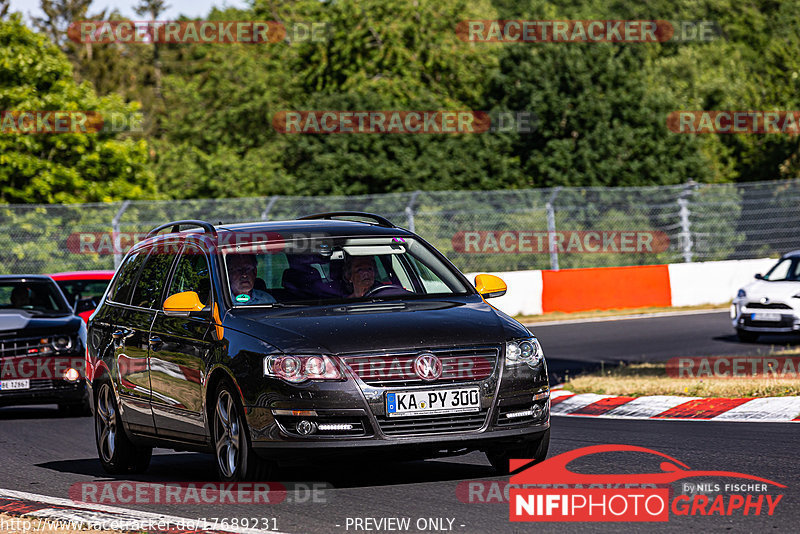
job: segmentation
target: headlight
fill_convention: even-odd
[[[739,289],[737,294],[737,298],[742,298],[746,297],[746,293],[744,289]]]
[[[299,383],[308,380],[341,380],[342,376],[333,359],[328,356],[318,355],[306,356],[281,355],[264,357],[264,375],[282,379],[291,383]]]
[[[513,366],[525,364],[532,368],[536,367],[541,364],[544,356],[540,344],[536,338],[532,338],[508,342],[506,346],[506,356],[505,360],[506,366]]]
[[[797,294],[792,297],[793,298],[800,298],[800,293]]]
[[[62,336],[57,336],[53,338],[52,343],[53,348],[58,351],[64,351],[69,350],[72,346],[72,338],[68,336]]]

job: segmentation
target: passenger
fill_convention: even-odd
[[[28,287],[22,286],[17,286],[12,290],[10,298],[12,307],[19,308],[30,305],[30,291]]]
[[[375,286],[375,277],[376,269],[374,259],[370,256],[348,256],[345,263],[343,274],[343,278],[352,288],[352,292],[347,298],[357,298],[362,297]]]
[[[226,257],[227,267],[233,299],[237,305],[259,305],[276,303],[276,299],[267,292],[254,288],[257,271],[257,260],[255,256],[247,254],[228,254]]]

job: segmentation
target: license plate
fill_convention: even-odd
[[[0,381],[0,390],[4,391],[9,390],[15,390],[30,389],[30,379],[16,379],[14,380],[4,380]]]
[[[781,320],[781,313],[754,313],[750,316],[752,321],[767,321],[776,322]]]
[[[460,388],[456,389],[446,389],[388,392],[386,398],[387,414],[391,417],[429,415],[452,413],[475,412],[480,411],[480,401],[479,388]]]

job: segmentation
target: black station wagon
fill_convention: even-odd
[[[87,365],[95,421],[96,443],[102,466],[110,473],[141,472],[147,468],[153,447],[214,453],[220,480],[265,479],[276,462],[298,456],[376,452],[399,458],[428,458],[481,450],[498,471],[507,472],[509,458],[545,459],[549,443],[549,387],[542,347],[526,328],[484,300],[504,294],[507,286],[497,276],[477,275],[474,287],[443,255],[417,235],[373,214],[337,211],[294,220],[217,226],[201,221],[175,221],[156,228],[126,255],[89,323]]]

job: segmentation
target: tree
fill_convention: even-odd
[[[35,27],[49,37],[53,43],[66,52],[68,45],[67,34],[67,30],[70,24],[76,21],[83,20],[86,18],[87,11],[92,0],[41,0],[40,7],[44,14],[44,17],[32,17],[33,22]]]
[[[528,186],[623,186],[682,183],[691,178],[701,182],[709,179],[708,163],[699,150],[698,140],[690,136],[670,133],[666,127],[666,114],[681,107],[668,88],[651,86],[646,75],[648,67],[647,51],[641,48],[597,44],[585,45],[542,44],[534,48],[518,46],[506,48],[487,95],[489,107],[499,106],[509,109],[531,111],[539,117],[536,135],[518,136],[510,134],[511,155],[517,159]]]
[[[140,0],[140,3],[134,9],[139,16],[149,16],[151,21],[159,20],[161,14],[169,7],[164,0]],[[162,81],[161,62],[159,52],[159,44],[156,42],[152,42],[152,65],[155,77],[155,92],[157,97],[162,98]]]
[[[0,0],[0,20],[3,20],[7,15],[9,11],[10,7],[10,0]]]
[[[156,195],[153,173],[147,168],[148,147],[144,140],[122,139],[118,133],[105,130],[98,133],[29,134],[6,132],[0,136],[0,202],[55,203],[83,202],[152,197]],[[124,104],[118,96],[98,98],[88,83],[77,84],[73,79],[70,61],[43,35],[34,33],[23,25],[19,16],[14,14],[8,21],[0,22],[0,111],[71,111],[94,112],[108,119],[112,116],[130,118],[138,110],[136,105]]]

